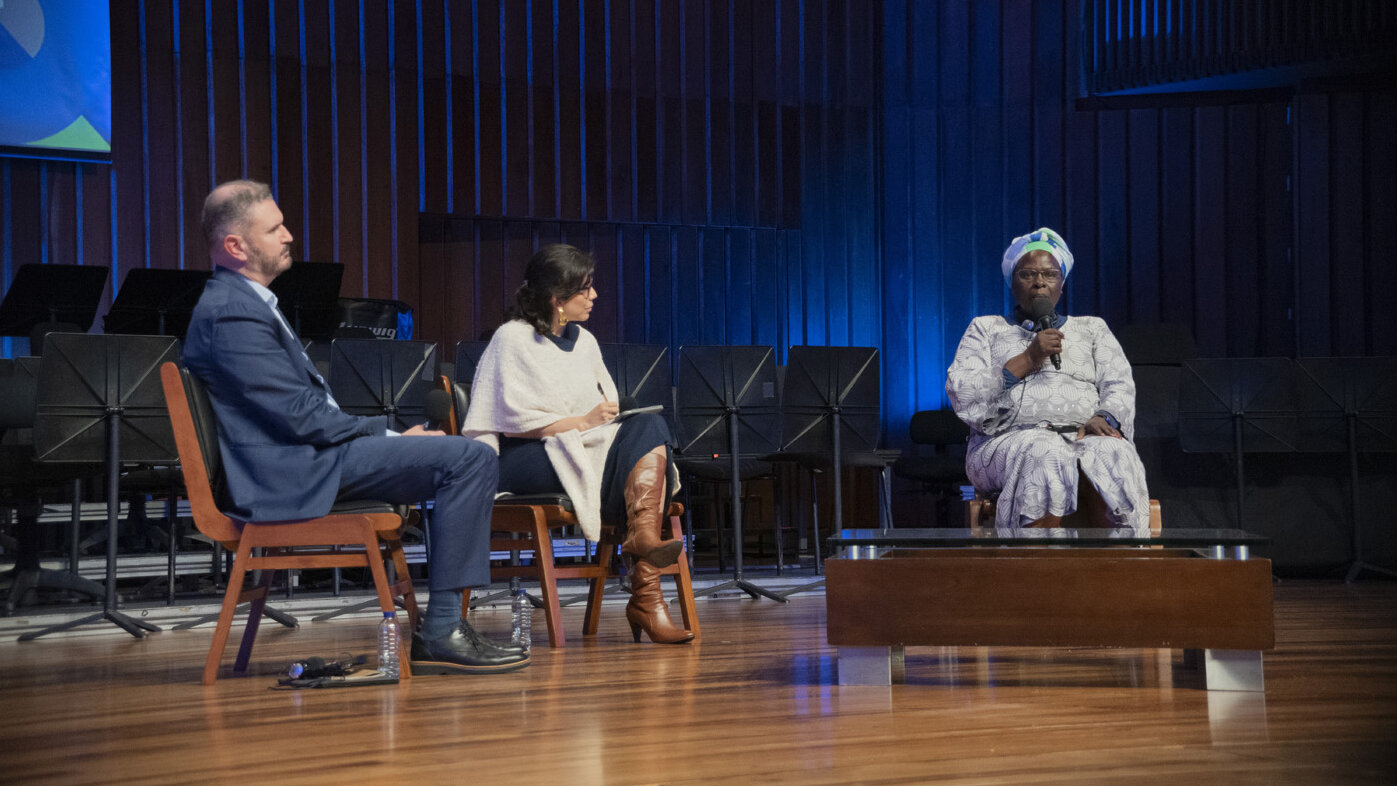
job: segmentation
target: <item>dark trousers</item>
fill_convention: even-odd
[[[343,460],[339,498],[345,500],[370,499],[405,505],[433,498],[429,587],[432,592],[489,585],[489,528],[498,479],[498,462],[494,450],[475,440],[452,436],[378,436],[359,438],[349,443]]]

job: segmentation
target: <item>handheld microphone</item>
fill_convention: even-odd
[[[627,395],[618,396],[618,411],[623,412],[640,407],[637,401],[634,397]]]
[[[326,663],[322,657],[310,657],[290,664],[286,670],[286,675],[292,679],[296,679],[301,677],[310,678],[322,676],[326,669]]]
[[[311,679],[323,677],[342,676],[350,673],[367,660],[364,655],[350,657],[347,653],[339,660],[329,660],[319,657],[310,657],[291,663],[284,672],[289,679]]]
[[[432,389],[426,393],[424,401],[424,410],[427,420],[426,427],[431,430],[444,430],[449,423],[453,404],[451,395],[441,389]]]
[[[1041,297],[1031,299],[1026,314],[1034,321],[1035,331],[1041,331],[1052,327],[1057,318],[1051,300]],[[1052,353],[1050,359],[1055,370],[1061,370],[1061,359],[1059,353]]]

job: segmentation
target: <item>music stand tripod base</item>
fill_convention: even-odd
[[[288,628],[295,629],[299,627],[299,620],[294,616],[264,604],[262,616],[270,619]],[[215,613],[180,623],[172,627],[172,630],[187,630],[204,624],[217,622],[220,614]],[[374,600],[375,606],[378,601]]]
[[[1348,583],[1354,582],[1362,573],[1367,572],[1377,573],[1384,576],[1397,578],[1397,570],[1395,570],[1360,561],[1356,561],[1350,567],[1346,575],[1345,581]]]
[[[729,590],[739,590],[746,593],[754,599],[765,597],[772,600],[784,603],[790,602],[786,597],[779,593],[768,590],[743,579],[730,579],[719,584],[699,590],[695,590],[693,594],[695,598],[714,595]]]

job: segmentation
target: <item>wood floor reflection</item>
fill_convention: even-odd
[[[798,595],[788,606],[742,598],[699,601],[704,641],[690,646],[633,645],[619,606],[605,608],[600,636],[557,651],[536,647],[533,666],[518,673],[485,677],[420,677],[396,687],[284,692],[269,689],[279,668],[298,657],[369,651],[375,633],[371,614],[292,629],[265,625],[254,655],[254,675],[202,688],[198,678],[211,627],[159,633],[139,642],[122,633],[0,644],[0,781],[11,783],[133,782],[422,783],[951,782],[971,783],[1128,782],[1392,783],[1397,769],[1397,582],[1369,582],[1350,587],[1337,583],[1286,583],[1277,586],[1277,650],[1267,655],[1265,694],[1208,693],[1177,651],[994,648],[909,648],[905,684],[888,688],[839,688],[833,650],[824,642],[824,598]],[[507,622],[503,611],[478,612],[479,627],[499,631]],[[580,630],[580,608],[567,609],[569,631]]]

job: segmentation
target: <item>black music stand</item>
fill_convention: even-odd
[[[367,339],[336,339],[331,343],[329,384],[336,401],[342,410],[350,414],[388,417],[388,427],[401,432],[426,420],[425,397],[436,381],[436,346],[434,342]]]
[[[30,264],[20,266],[0,306],[0,336],[31,336],[35,328],[44,323],[65,324],[85,333],[91,326],[107,280],[107,268],[98,266]]]
[[[104,333],[113,334],[165,335],[182,337],[186,334],[191,315],[211,275],[208,271],[137,268],[129,271],[108,313],[104,318]]]
[[[436,383],[436,344],[432,342],[367,339],[336,339],[331,342],[329,383],[336,402],[343,411],[350,414],[387,417],[389,429],[402,431],[426,421],[425,395]],[[313,621],[321,621],[376,605],[375,599],[356,605],[342,608],[313,617]],[[339,593],[340,573],[337,567],[333,573],[334,593]]]
[[[1186,361],[1182,368],[1179,397],[1179,443],[1183,452],[1230,453],[1234,454],[1237,491],[1237,528],[1245,529],[1244,453],[1286,453],[1298,450],[1297,423],[1293,393],[1293,362],[1287,358],[1239,358],[1235,359],[1195,359]]]
[[[22,642],[104,619],[139,638],[160,628],[117,612],[116,571],[120,473],[122,463],[173,465],[178,459],[158,371],[163,362],[178,362],[179,344],[173,337],[54,334],[49,336],[40,367],[34,434],[37,461],[104,463],[107,474],[107,528],[106,589],[103,609],[100,613],[20,636]]]
[[[881,435],[881,400],[878,350],[870,347],[839,347],[795,346],[789,350],[782,394],[782,453],[828,455],[831,462],[833,497],[833,530],[842,531],[842,473],[845,457],[851,453],[876,451]],[[820,538],[816,519],[813,543],[817,573],[821,571]],[[782,593],[787,595],[821,587],[823,579]]]
[[[137,268],[129,271],[103,321],[104,332],[110,334],[163,335],[183,338],[186,334],[192,313],[211,275],[208,271],[194,270]],[[174,603],[179,528],[175,511],[179,482],[177,470],[172,467],[162,472],[153,472],[144,478],[137,478],[137,485],[162,485],[169,490],[165,514],[168,527],[167,558],[167,602]],[[145,522],[144,513],[141,509],[139,521]]]
[[[82,478],[91,473],[89,465],[40,465],[34,461],[32,430],[36,407],[39,357],[22,357],[12,360],[0,358],[0,436],[12,437],[0,449],[0,469],[6,477],[0,484],[0,497],[12,497],[6,505],[16,510],[16,560],[5,608],[7,614],[12,613],[29,590],[55,589],[96,598],[103,597],[105,590],[101,585],[80,576],[79,569],[80,510]],[[70,485],[72,495],[68,569],[58,570],[41,567],[39,556],[41,535],[38,517],[42,510],[41,489],[54,488],[63,483]]]
[[[1391,577],[1397,576],[1397,571],[1365,562],[1362,543],[1358,459],[1359,453],[1397,453],[1397,357],[1331,357],[1296,359],[1296,394],[1301,442],[1307,450],[1343,452],[1348,454],[1353,560],[1346,575],[1346,582],[1352,582],[1365,570]]]
[[[667,346],[646,344],[601,344],[600,348],[606,367],[617,387],[619,395],[632,397],[639,407],[659,405],[668,408],[672,405],[672,381]]]
[[[296,262],[274,279],[269,288],[277,297],[277,305],[294,331],[302,340],[327,341],[332,340],[339,321],[338,300],[344,269],[342,264],[328,262]]]
[[[454,380],[463,383],[468,386],[472,385],[476,368],[488,345],[489,341],[475,341],[465,340],[457,343],[455,348],[454,365]]]
[[[781,602],[789,602],[779,594],[759,587],[743,579],[743,554],[740,459],[743,455],[760,456],[776,452],[780,423],[773,349],[763,346],[686,346],[679,349],[679,359],[676,418],[679,432],[679,452],[687,456],[727,456],[729,460],[732,522],[735,546],[733,579],[696,592],[694,596],[709,595],[731,588],[737,588],[755,598],[763,596]]]
[[[878,349],[869,347],[829,347],[797,346],[790,349],[782,394],[783,452],[796,453],[829,451],[833,466],[834,530],[842,530],[842,463],[846,453],[876,451],[881,436],[879,362]]]

